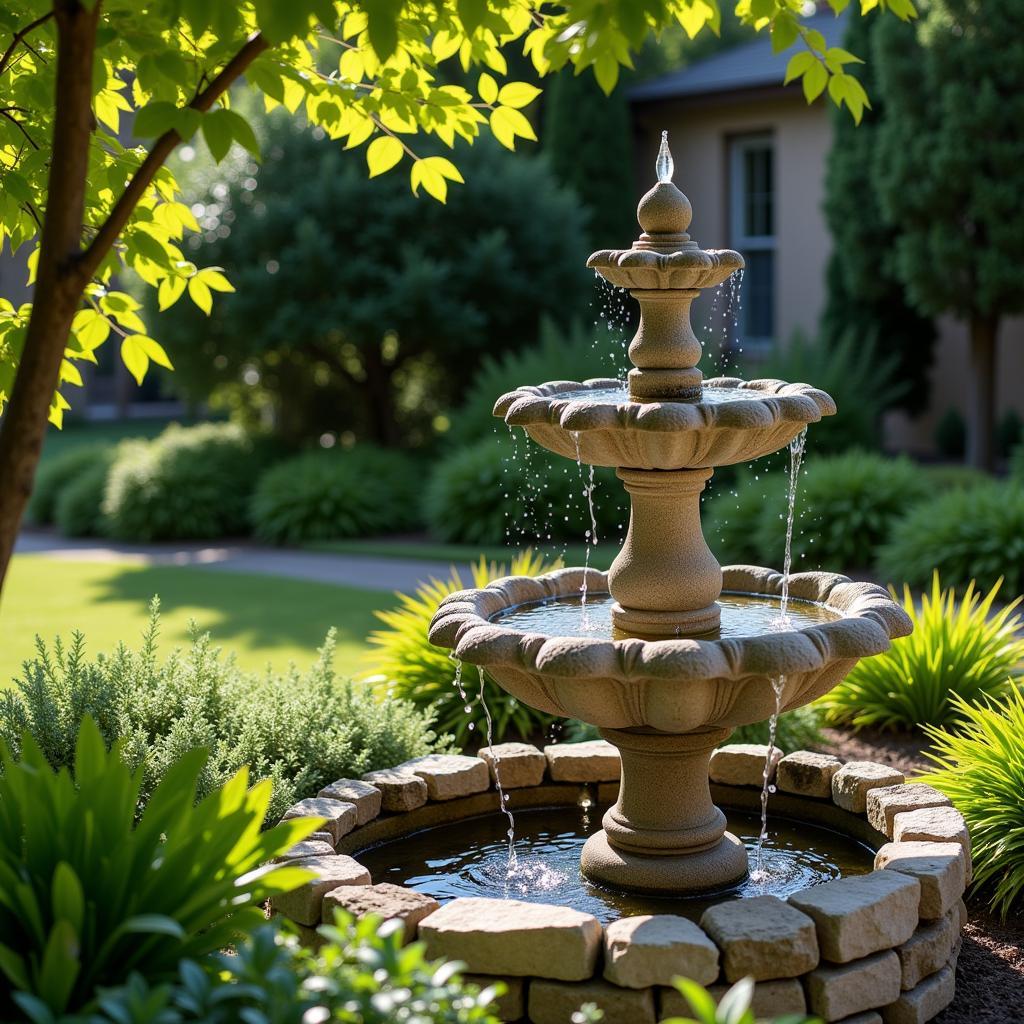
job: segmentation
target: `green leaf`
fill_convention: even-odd
[[[214,267],[209,267],[199,271],[195,277],[210,289],[214,291],[230,293],[236,291],[234,287],[222,272],[220,268]]]
[[[808,103],[813,102],[824,90],[828,82],[829,76],[824,66],[815,60],[804,75],[802,81],[804,94]]]
[[[485,72],[479,76],[477,91],[484,103],[493,104],[498,99],[499,91],[496,81],[491,75]]]
[[[140,334],[132,334],[123,340],[121,347],[122,360],[125,366],[141,386],[151,360],[168,369],[174,369],[163,348],[155,340]]]
[[[233,139],[254,156],[259,158],[260,154],[259,144],[251,124],[242,116],[233,110],[224,109],[219,112],[222,119],[226,120]]]
[[[527,106],[541,94],[540,89],[526,82],[510,82],[503,86],[497,96],[497,100],[501,105],[519,109]]]
[[[68,1008],[68,1001],[81,967],[79,939],[69,922],[60,919],[52,927],[44,951],[35,986],[46,1002],[58,1014]]]
[[[371,47],[381,61],[385,61],[394,54],[398,46],[398,16],[403,0],[362,0],[367,16],[367,33]]]
[[[535,141],[536,136],[528,120],[519,111],[509,107],[499,107],[491,113],[489,122],[491,130],[497,140],[508,149],[514,150],[516,135]]]
[[[174,128],[179,109],[175,104],[165,101],[151,101],[136,114],[132,129],[134,134],[142,138],[157,137]]]
[[[391,169],[401,160],[404,151],[401,143],[398,139],[391,136],[384,135],[373,140],[367,148],[366,155],[370,178],[375,177]]]
[[[168,276],[161,281],[158,290],[158,311],[163,311],[173,305],[183,293],[186,287],[186,279],[179,276]]]
[[[807,51],[802,51],[793,55],[788,62],[784,79],[784,84],[788,84],[795,79],[804,75],[816,62],[814,55]]]
[[[610,95],[618,81],[619,71],[619,64],[612,53],[606,51],[594,62],[594,75],[600,87],[606,95]]]
[[[412,190],[415,194],[421,185],[429,194],[443,203],[446,202],[447,190],[447,179],[459,182],[463,181],[461,174],[451,161],[442,157],[431,157],[418,160],[414,163],[411,173]]]
[[[214,160],[218,163],[227,155],[234,140],[230,118],[223,116],[229,113],[223,108],[218,108],[203,115],[202,122],[202,132]]]
[[[701,985],[690,979],[680,977],[673,980],[674,985],[689,1003],[700,1024],[716,1024],[716,1005],[714,999]]]
[[[56,919],[68,921],[76,936],[81,934],[84,916],[84,893],[80,882],[73,868],[66,861],[60,861],[55,869],[52,884],[52,910]]]
[[[773,53],[780,53],[789,48],[797,40],[799,32],[797,21],[791,13],[784,11],[778,15],[772,23],[771,32],[771,40]]]
[[[184,939],[187,933],[179,922],[167,915],[150,913],[135,915],[124,920],[121,924],[119,930],[124,933],[133,934],[159,934],[178,939]]]
[[[188,280],[188,289],[189,295],[195,305],[208,315],[212,310],[212,297],[209,288],[197,275]]]
[[[487,13],[487,5],[486,0],[456,0],[456,10],[468,35],[472,35],[481,24]]]

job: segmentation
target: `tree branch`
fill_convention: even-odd
[[[83,280],[90,279],[127,223],[135,207],[172,151],[183,139],[173,128],[158,138],[85,251],[79,256],[78,269]],[[204,112],[242,75],[252,62],[271,46],[261,34],[256,32],[214,78],[188,105],[192,109]]]
[[[9,109],[0,109],[0,115],[15,125],[21,132],[33,149],[39,149],[38,145],[21,122],[15,116],[9,112]]]
[[[27,35],[46,22],[54,15],[51,9],[15,33],[8,47],[0,58],[0,75],[6,70],[12,56],[18,45]]]

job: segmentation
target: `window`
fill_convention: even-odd
[[[774,147],[771,135],[760,134],[733,138],[730,145],[730,195],[731,245],[744,255],[746,264],[741,293],[741,308],[738,326],[740,344],[756,347],[768,347],[773,343],[775,312],[774,306],[775,232]]]

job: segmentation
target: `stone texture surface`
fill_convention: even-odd
[[[601,925],[594,916],[564,907],[511,900],[479,898],[458,898],[450,902],[420,923],[419,936],[426,944],[428,957],[462,960],[469,971],[486,974],[528,976],[570,981],[584,980],[593,974],[602,937]]]
[[[955,994],[955,974],[952,966],[946,966],[911,990],[902,994],[899,999],[884,1007],[881,1012],[885,1024],[925,1024],[953,1001]],[[1007,1016],[1007,1021],[1013,1019]]]
[[[335,910],[343,910],[358,917],[373,913],[385,920],[400,919],[404,926],[404,941],[409,942],[415,939],[419,922],[439,908],[439,903],[434,898],[405,887],[389,883],[381,883],[376,885],[342,886],[329,891],[323,896],[321,915],[323,921],[332,923]]]
[[[895,870],[917,878],[921,886],[921,895],[919,913],[921,918],[934,920],[943,917],[962,897],[966,883],[964,851],[958,843],[943,843],[919,841],[888,843],[877,851],[875,858],[875,869]]]
[[[788,1014],[803,1014],[806,1010],[806,1001],[802,985],[798,979],[781,979],[755,983],[751,1007],[757,1019],[771,1019]],[[692,1017],[693,1011],[683,996],[673,988],[662,988],[659,993],[659,1019],[675,1016]],[[710,985],[708,991],[718,1003],[731,986],[724,984]]]
[[[722,951],[724,976],[731,983],[749,975],[757,981],[798,976],[818,965],[819,949],[814,919],[774,896],[765,896],[721,903],[707,909],[701,919],[701,926]]]
[[[463,974],[464,980],[485,989],[499,982],[506,987],[505,993],[497,997],[494,1003],[495,1014],[501,1022],[518,1022],[526,1015],[526,981],[522,978],[498,977],[476,974]]]
[[[762,786],[765,762],[769,752],[769,745],[757,744],[727,744],[717,749],[711,757],[709,774],[712,781],[720,784],[742,786]],[[772,748],[772,771],[783,755],[780,749]]]
[[[832,801],[838,806],[853,813],[864,814],[866,810],[866,799],[869,791],[878,788],[884,788],[902,784],[906,780],[903,773],[886,765],[868,761],[854,761],[846,764],[832,777]]]
[[[900,813],[929,807],[950,806],[950,799],[930,786],[918,783],[875,788],[869,791],[866,798],[866,810],[869,823],[875,828],[890,838],[894,838],[893,830],[895,816]]]
[[[308,836],[306,841],[314,841],[327,843],[333,846],[330,833],[326,831],[320,830],[319,831],[312,833]]]
[[[362,781],[369,783],[381,792],[383,810],[394,813],[403,813],[418,808],[427,802],[428,794],[427,785],[423,779],[406,771],[393,768],[366,773],[362,777]]]
[[[904,991],[915,988],[922,981],[942,968],[949,961],[958,938],[958,912],[954,909],[938,921],[919,927],[908,941],[895,950],[901,962],[902,977],[901,986]]]
[[[340,779],[330,784],[319,792],[317,796],[349,802],[355,806],[358,826],[362,826],[378,816],[382,807],[382,798],[380,790],[366,782],[353,779]]]
[[[336,843],[355,828],[357,823],[357,815],[355,806],[348,802],[320,797],[310,797],[302,800],[288,808],[282,816],[282,820],[303,817],[320,817],[326,819],[320,830],[329,833],[332,842]]]
[[[313,871],[316,877],[293,891],[272,897],[271,903],[273,910],[302,925],[315,926],[321,919],[321,905],[324,894],[341,886],[367,886],[372,881],[369,872],[352,857],[336,854],[328,857],[313,857],[293,862],[293,864]]]
[[[603,740],[596,740],[578,743],[564,743],[548,745],[544,747],[550,778],[556,782],[598,782],[618,780],[620,775],[620,760],[618,750],[611,744]]]
[[[602,1024],[656,1024],[654,993],[652,989],[638,990],[620,988],[600,980],[589,980],[575,984],[539,979],[530,982],[528,997],[528,1017],[531,1024],[569,1024],[581,1005],[588,1002],[596,1004],[603,1012]]]
[[[779,761],[776,771],[776,784],[779,790],[811,797],[830,799],[832,795],[832,779],[842,766],[842,762],[838,757],[807,751],[798,751],[785,756]]]
[[[876,871],[866,875],[842,878],[809,888],[790,897],[788,902],[815,920],[818,941],[822,957],[834,963],[848,963],[884,949],[890,949],[907,941],[917,927],[920,885],[916,878],[896,872]]]
[[[809,1012],[817,1015],[827,1022],[834,1022],[873,1009],[885,1006],[900,998],[901,971],[897,955],[890,950],[843,965],[822,965],[809,974],[805,981]]]
[[[872,1010],[844,1018],[837,1024],[883,1024],[883,1020],[881,1015],[878,1011]]]
[[[719,952],[715,945],[695,923],[680,916],[666,914],[626,917],[606,925],[604,937],[604,976],[607,981],[623,987],[638,989],[656,985],[670,985],[675,976],[691,978],[704,986],[713,982],[719,974]]]
[[[431,754],[404,762],[397,769],[420,777],[426,783],[429,800],[442,801],[466,796],[489,789],[490,778],[487,766],[480,758],[453,754]]]
[[[296,843],[281,855],[273,859],[276,863],[298,860],[311,857],[322,857],[335,855],[335,848],[329,841],[312,840],[308,839]]]
[[[531,744],[516,742],[509,742],[481,748],[478,756],[487,764],[492,780],[497,781],[499,775],[503,789],[525,788],[539,785],[543,780],[547,767],[547,760],[543,752]],[[494,766],[497,761],[497,772]]]
[[[963,849],[968,883],[971,879],[971,850],[969,834],[963,816],[952,806],[937,806],[905,811],[895,814],[892,835],[893,840],[900,843],[914,841],[958,843]]]

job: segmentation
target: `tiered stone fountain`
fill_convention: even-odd
[[[878,654],[912,628],[907,616],[882,588],[829,573],[780,574],[764,567],[720,566],[700,531],[700,495],[716,467],[757,459],[787,446],[809,425],[836,411],[830,396],[806,384],[774,380],[702,379],[700,343],[690,326],[690,306],[701,290],[719,285],[744,264],[739,253],[702,249],[690,237],[691,203],[672,182],[672,159],[664,142],[657,163],[658,182],[639,202],[641,234],[630,249],[596,251],[587,263],[612,284],[627,288],[640,305],[640,326],[631,344],[628,386],[612,378],[521,387],[497,400],[494,413],[546,448],[586,464],[614,467],[632,499],[628,535],[608,573],[573,567],[535,578],[512,577],[452,595],[441,604],[431,624],[430,640],[487,671],[509,694],[542,711],[593,723],[622,756],[619,796],[582,852],[582,870],[595,882],[630,891],[671,894],[711,892],[737,884],[748,872],[747,853],[712,800],[708,782],[708,759],[734,728],[807,703],[834,687],[862,657]],[[581,608],[580,591],[586,584],[587,608]]]

